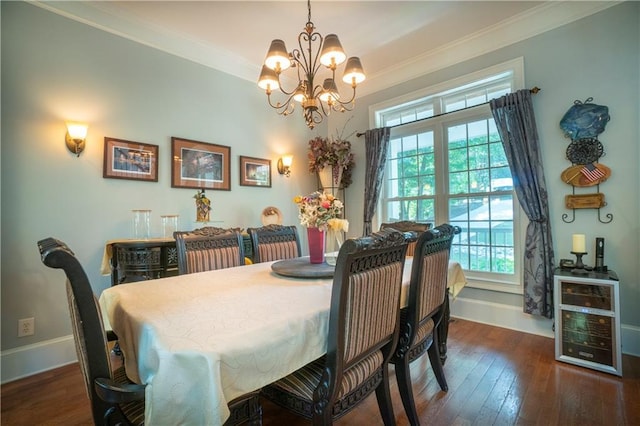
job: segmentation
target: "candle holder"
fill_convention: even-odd
[[[583,264],[582,257],[588,253],[586,252],[576,252],[572,251],[570,252],[576,256],[576,260],[574,268],[571,271],[572,274],[581,275],[587,275],[589,271],[585,270],[585,265]]]

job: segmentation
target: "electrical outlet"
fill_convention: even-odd
[[[31,318],[27,318],[18,320],[18,337],[23,337],[27,336],[34,335],[35,331],[35,320],[32,316]]]

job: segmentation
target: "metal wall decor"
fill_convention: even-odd
[[[573,165],[561,172],[561,179],[566,183],[572,186],[572,194],[565,195],[565,207],[572,210],[571,218],[567,213],[562,215],[563,222],[570,223],[575,221],[575,209],[598,209],[598,220],[602,223],[610,223],[613,219],[612,214],[607,213],[604,220],[601,216],[600,209],[607,205],[604,194],[599,192],[600,183],[606,181],[611,175],[611,169],[598,161],[605,155],[604,148],[598,137],[605,129],[606,125],[610,120],[608,107],[592,103],[593,98],[589,97],[584,102],[576,100],[560,121],[560,127],[563,131],[565,136],[571,140],[566,151],[566,157]],[[576,194],[576,188],[585,188],[595,186],[596,192]]]

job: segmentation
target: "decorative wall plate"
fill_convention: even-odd
[[[560,128],[564,131],[565,136],[573,140],[588,138],[594,138],[605,130],[605,127],[610,118],[608,111],[608,107],[591,103],[594,98],[588,98],[584,103],[578,100],[574,101],[574,105],[566,112],[560,122]]]
[[[594,164],[594,166],[604,174],[604,177],[591,181],[581,172],[585,165],[575,165],[568,168],[562,172],[561,179],[567,184],[578,187],[588,187],[597,185],[607,180],[611,174],[610,168],[600,163]]]
[[[575,140],[570,143],[566,151],[566,156],[568,160],[575,164],[587,164],[596,162],[604,154],[603,145],[598,139],[581,139],[579,140]]]
[[[262,211],[261,218],[261,222],[264,226],[272,224],[276,224],[281,225],[282,223],[282,215],[279,209],[272,206],[268,206]]]

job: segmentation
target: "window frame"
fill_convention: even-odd
[[[446,139],[444,133],[449,125],[472,122],[474,118],[485,120],[492,117],[489,105],[485,104],[442,114],[440,102],[432,102],[435,116],[426,121],[415,121],[391,128],[391,137],[396,138],[421,132],[434,131],[434,155],[436,172],[435,213],[436,218],[448,217],[448,202],[452,197],[448,192],[449,176]],[[440,98],[466,87],[471,87],[479,82],[488,83],[511,73],[512,91],[524,88],[524,62],[522,57],[512,60],[388,100],[370,106],[369,110],[371,127],[381,127],[383,116],[399,106],[407,107],[413,104],[424,103],[436,96]],[[523,294],[522,278],[523,242],[528,221],[519,204],[515,191],[509,191],[513,196],[513,219],[514,273],[510,274],[464,270],[468,281],[467,286],[495,291]],[[387,199],[385,186],[378,203],[375,219],[377,225],[387,220],[383,200]]]

